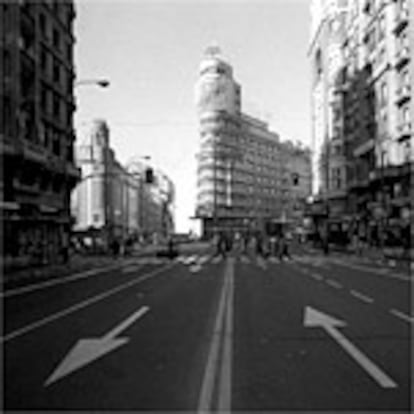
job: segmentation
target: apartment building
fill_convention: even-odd
[[[200,123],[200,150],[198,154],[198,189],[196,215],[202,222],[204,237],[210,237],[218,231],[260,232],[265,230],[267,224],[273,221],[286,222],[291,219],[293,201],[301,208],[310,192],[310,186],[306,194],[297,190],[295,194],[291,188],[299,183],[310,183],[311,171],[306,166],[310,160],[310,152],[303,151],[299,157],[299,149],[295,144],[282,142],[278,134],[269,130],[267,123],[242,112],[241,87],[233,77],[233,69],[223,58],[217,49],[209,48],[200,65],[199,78],[196,87],[196,99]],[[301,160],[305,163],[302,169]]]
[[[326,139],[323,146],[315,143],[314,152],[323,151],[326,167],[319,170],[319,177],[327,183],[324,199],[327,207],[328,221],[336,216],[351,233],[356,232],[362,237],[374,244],[395,244],[405,239],[410,221],[410,171],[412,164],[412,122],[413,118],[412,95],[413,64],[411,59],[413,48],[413,3],[409,1],[363,0],[344,2],[326,2],[321,25],[341,27],[339,64],[333,71],[332,97],[331,106],[327,100],[322,105],[328,118]],[[335,154],[339,155],[345,169],[340,178],[345,196],[341,208],[333,212],[336,189],[334,184],[340,174],[335,172]],[[315,59],[317,53],[328,53],[328,45],[338,40],[334,32],[328,32],[324,43],[315,48],[315,39],[311,40],[311,59]],[[315,116],[313,120],[314,130],[321,117]]]
[[[81,174],[74,164],[73,149],[75,138],[73,126],[73,115],[75,108],[73,89],[75,75],[73,58],[75,9],[72,1],[23,1],[16,2],[1,2],[0,7],[0,150],[3,166],[0,181],[2,196],[0,204],[4,236],[3,257],[6,266],[59,261],[62,246],[67,244],[70,227],[70,193]]]

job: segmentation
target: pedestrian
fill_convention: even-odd
[[[284,235],[285,234],[281,234],[279,242],[279,260],[282,261],[283,259],[283,257],[285,257],[290,260],[292,260],[292,258],[289,251],[289,245],[288,241]]]
[[[120,245],[117,239],[114,239],[111,246],[112,247],[113,257],[116,258],[118,257],[120,248]]]

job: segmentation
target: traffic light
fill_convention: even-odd
[[[147,168],[145,171],[145,182],[149,184],[152,184],[154,181],[154,176],[153,169],[151,168]]]
[[[296,186],[299,184],[299,174],[297,173],[293,173],[292,176],[293,181],[293,185]]]

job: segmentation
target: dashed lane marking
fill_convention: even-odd
[[[414,323],[414,317],[412,316],[407,315],[400,311],[396,309],[391,309],[390,312],[393,315],[403,320],[412,324]]]
[[[350,290],[350,294],[356,298],[366,303],[370,304],[374,302],[374,299],[361,293],[361,292],[354,290]]]
[[[326,280],[326,283],[330,286],[336,289],[340,289],[343,288],[343,285],[336,281],[331,279],[327,279],[329,280]]]
[[[313,272],[309,274],[312,278],[318,281],[322,281],[323,280],[323,276],[317,273],[313,273]]]

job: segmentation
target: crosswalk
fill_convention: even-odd
[[[181,255],[174,259],[174,261],[181,264],[189,267],[196,266],[202,266],[208,264],[219,264],[225,260],[224,256],[211,254],[191,254],[189,255]],[[241,254],[234,256],[234,261],[245,265],[253,264],[258,266],[261,268],[266,268],[270,264],[277,264],[281,262],[277,257],[269,257],[265,258],[260,256],[246,255]],[[135,259],[132,266],[143,265],[157,265],[171,262],[171,260],[167,258],[155,257],[140,257]],[[282,260],[285,264],[298,259],[294,255],[292,259]]]
[[[351,270],[359,270],[370,273],[406,280],[412,279],[409,276],[400,274],[394,270],[376,267],[361,262],[357,263],[353,260],[342,258],[328,256],[328,257],[310,254],[292,254],[292,258],[281,261],[278,257],[264,257],[248,254],[240,254],[232,255],[236,263],[243,265],[254,266],[262,270],[266,270],[271,266],[289,266],[293,265],[308,266],[328,270],[338,266],[349,268]],[[187,267],[193,273],[197,273],[208,265],[218,265],[226,259],[221,256],[203,252],[205,253],[181,255],[174,259],[175,262]],[[139,257],[133,261],[135,262],[125,269],[126,274],[134,269],[134,266],[153,265],[160,265],[173,262],[170,259],[158,257]]]

